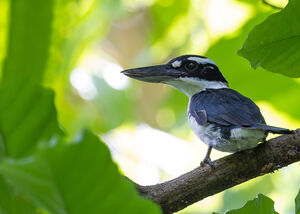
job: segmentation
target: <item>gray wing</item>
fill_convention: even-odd
[[[257,124],[265,124],[265,120],[261,114],[259,109],[255,103],[248,98],[231,89],[207,89],[197,94],[192,97],[189,109],[189,113],[196,118],[197,122],[203,125],[208,122],[218,124],[224,126],[232,126],[249,127],[253,126]]]

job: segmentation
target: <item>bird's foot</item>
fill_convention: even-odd
[[[213,163],[209,157],[205,157],[203,160],[202,162],[201,160],[200,166],[202,167],[206,164],[208,164],[210,167],[215,168],[215,164]]]

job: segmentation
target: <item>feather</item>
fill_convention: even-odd
[[[189,113],[196,118],[197,122],[201,124],[208,122],[213,123],[224,126],[250,127],[255,124],[265,124],[265,121],[259,109],[255,103],[248,98],[235,91],[231,89],[225,88],[220,89],[207,89],[196,94],[192,96],[191,101],[189,107]],[[206,117],[204,117],[203,112],[205,112]]]

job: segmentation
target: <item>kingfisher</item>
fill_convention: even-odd
[[[129,77],[142,81],[154,83],[161,83],[169,85],[179,90],[189,97],[188,109],[187,113],[190,126],[193,131],[201,141],[208,145],[207,153],[200,165],[208,164],[213,167],[214,165],[210,158],[212,148],[224,152],[234,153],[256,147],[261,142],[265,142],[268,133],[283,134],[291,134],[293,131],[283,128],[267,125],[264,118],[261,113],[259,107],[250,99],[244,96],[238,92],[228,87],[228,82],[220,71],[215,62],[208,58],[197,55],[184,55],[173,59],[165,64],[124,70],[122,73]]]

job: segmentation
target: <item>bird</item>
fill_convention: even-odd
[[[266,141],[266,138],[269,133],[280,134],[292,134],[293,130],[267,125],[263,116],[260,111],[259,107],[249,98],[230,88],[227,81],[214,61],[206,57],[198,55],[184,55],[174,58],[165,64],[129,69],[120,72],[127,76],[141,81],[153,83],[163,83],[179,90],[189,97],[187,114],[189,124],[192,130],[201,141],[208,145],[208,149],[204,158],[200,165],[203,166],[207,164],[214,167],[214,163],[211,160],[210,155],[213,148],[219,151],[233,153],[253,148]]]

